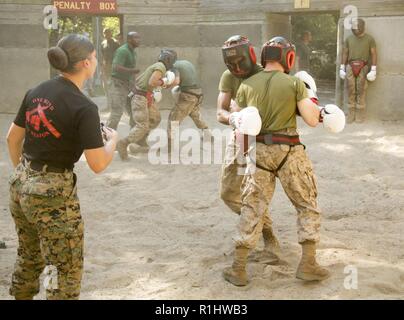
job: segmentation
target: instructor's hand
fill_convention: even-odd
[[[106,142],[111,141],[117,142],[118,138],[118,134],[117,131],[111,128],[104,126],[103,129],[102,128],[104,134],[102,135],[106,138],[105,139]]]

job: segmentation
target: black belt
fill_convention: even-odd
[[[41,172],[42,171],[54,173],[64,173],[67,171],[72,171],[73,169],[62,168],[50,166],[39,162],[34,161],[30,161],[25,159],[24,158],[23,163],[26,165],[32,170]]]

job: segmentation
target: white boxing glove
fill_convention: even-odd
[[[161,87],[158,87],[153,90],[153,98],[156,103],[158,103],[162,100],[162,96]]]
[[[309,74],[305,71],[300,71],[295,74],[295,77],[299,78],[301,80],[305,83],[307,90],[306,88],[309,97],[313,102],[317,103],[318,99],[318,97],[316,93],[317,91],[317,87],[314,78]]]
[[[324,127],[330,132],[334,133],[338,133],[342,131],[344,129],[345,125],[345,115],[343,111],[337,106],[333,104],[327,104],[326,106],[322,107],[320,107],[320,113]]]
[[[171,89],[171,93],[174,100],[174,101],[178,101],[181,90],[180,91],[180,86],[176,85],[178,86],[176,86]]]
[[[373,81],[377,80],[376,79],[376,66],[373,65],[371,68],[371,70],[367,75],[367,80],[372,82]]]
[[[163,83],[163,86],[168,86],[172,84],[174,82],[175,78],[175,73],[171,71],[167,71],[165,75],[162,79]]]
[[[340,78],[343,80],[345,79],[346,75],[346,68],[344,64],[341,64],[339,74],[340,74]]]
[[[252,106],[250,106],[243,109],[239,112],[235,112],[231,113],[229,119],[229,123],[242,134],[255,136],[259,134],[262,124],[261,118],[259,112],[257,108]]]

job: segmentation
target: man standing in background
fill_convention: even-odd
[[[310,31],[304,31],[301,38],[301,41],[298,42],[296,46],[296,53],[297,57],[296,62],[296,70],[299,71],[303,70],[309,72],[310,74],[310,63],[311,47],[309,46],[312,40],[312,35]]]
[[[112,63],[115,51],[119,47],[119,43],[112,37],[112,31],[108,28],[104,28],[103,32],[105,39],[101,42],[102,62],[101,66],[102,76],[102,84],[107,98],[108,106],[108,110],[112,110],[110,104],[111,100],[109,96],[108,88],[111,76],[112,68]]]
[[[366,92],[368,84],[367,81],[374,81],[376,77],[377,54],[375,41],[373,37],[365,33],[365,20],[359,19],[352,24],[352,34],[345,41],[340,69],[340,76],[343,80],[346,78],[348,86],[348,113],[347,122],[351,123],[354,121],[361,123],[365,121],[366,105]]]
[[[130,118],[129,123],[130,127],[134,127],[134,123],[128,99],[128,95],[132,88],[135,80],[135,75],[140,72],[136,68],[137,56],[135,49],[140,45],[140,35],[136,32],[129,32],[127,36],[127,42],[116,50],[113,58],[112,65],[111,83],[109,95],[110,99],[111,112],[107,124],[107,126],[116,130],[124,110],[127,110]]]

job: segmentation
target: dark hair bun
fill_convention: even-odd
[[[51,47],[48,51],[47,55],[50,63],[54,68],[63,71],[67,68],[69,64],[69,60],[67,55],[63,49],[59,47]]]

